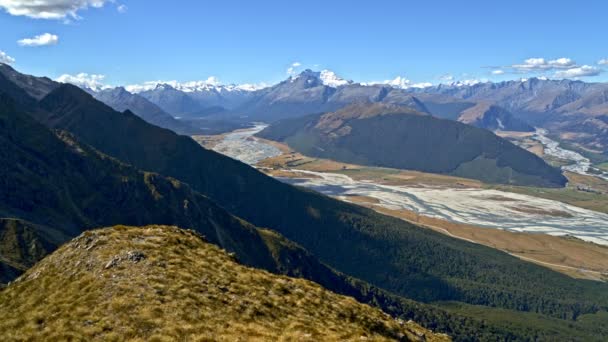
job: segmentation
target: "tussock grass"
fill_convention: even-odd
[[[131,227],[117,226],[112,228],[85,232],[39,263],[0,293],[0,340],[121,340],[148,341],[281,340],[285,341],[352,340],[410,340],[422,338],[429,340],[444,340],[448,337],[433,334],[410,322],[397,321],[381,311],[360,303],[349,297],[337,295],[309,281],[281,276],[239,265],[230,255],[214,245],[207,243],[196,232],[163,226]]]

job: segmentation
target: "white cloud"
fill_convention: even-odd
[[[126,5],[122,4],[121,4],[117,6],[117,11],[122,14],[127,12],[128,11],[128,7]]]
[[[568,58],[561,57],[557,59],[551,60],[547,60],[544,58],[531,58],[527,59],[521,64],[515,64],[510,67],[518,71],[528,72],[535,71],[542,71],[558,69],[568,69],[577,67],[576,62]]]
[[[15,62],[15,59],[8,55],[3,51],[0,50],[0,63],[11,64]]]
[[[505,73],[504,70],[498,69],[497,70],[493,70],[492,73],[494,75],[503,75]]]
[[[105,78],[105,75],[84,73],[80,73],[76,75],[63,74],[55,80],[62,83],[68,83],[84,88],[88,88],[96,91],[100,90],[111,87],[106,85],[103,82]]]
[[[43,46],[54,45],[58,43],[59,37],[56,35],[48,33],[43,33],[45,34],[38,35],[32,38],[27,38],[19,40],[18,45],[31,47]]]
[[[294,67],[298,67],[301,66],[301,63],[299,62],[295,62],[290,66]]]
[[[78,12],[89,7],[100,8],[107,2],[110,2],[114,0],[0,0],[0,7],[10,14],[16,16],[25,16],[38,19],[64,19],[68,18],[79,19]]]
[[[608,65],[608,58],[606,59],[602,59],[597,62],[598,65]]]
[[[576,67],[564,70],[561,70],[555,73],[555,77],[562,78],[571,78],[584,77],[595,76],[599,75],[602,71],[601,69],[591,66],[587,65]]]

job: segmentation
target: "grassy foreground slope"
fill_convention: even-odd
[[[358,340],[362,338],[377,340],[405,340],[448,341],[447,336],[434,334],[413,323],[394,320],[389,315],[347,297],[335,294],[309,281],[275,275],[240,265],[224,251],[204,241],[202,237],[194,232],[166,226],[118,227],[85,232],[46,258],[0,293],[0,336],[3,340],[22,339],[65,339],[104,340],[115,339],[166,340],[233,340],[245,337],[249,340]]]

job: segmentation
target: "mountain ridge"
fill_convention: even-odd
[[[421,113],[406,107],[376,103],[360,103],[345,107],[335,112],[282,121],[271,125],[257,135],[263,138],[284,142],[299,152],[316,157],[326,158],[348,163],[441,173],[477,179],[492,183],[561,187],[567,181],[560,171],[548,165],[538,157],[487,131],[450,120],[439,119],[427,114]]]
[[[449,341],[448,336],[435,334],[411,322],[397,321],[380,311],[346,297],[334,294],[309,281],[279,276],[237,264],[229,254],[210,244],[197,233],[172,227],[155,226],[137,227],[118,226],[108,229],[87,231],[55,251],[0,293],[0,312],[4,312],[0,336],[7,338],[61,339],[70,337],[86,339],[137,338],[189,339],[193,338],[230,339],[246,336],[264,339],[357,339],[362,336],[376,340],[424,341]],[[68,317],[74,324],[65,324]],[[71,306],[61,305],[67,300]]]

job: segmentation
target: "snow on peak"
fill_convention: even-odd
[[[307,77],[310,84],[312,82],[311,78],[319,80],[321,84],[334,88],[345,85],[352,84],[354,81],[346,80],[336,75],[336,73],[330,70],[325,69],[319,72],[306,69],[299,74],[294,76],[290,76],[289,79],[290,82],[294,82],[301,77]]]
[[[467,79],[465,80],[461,80],[451,83],[450,85],[455,87],[472,86],[480,83],[484,83],[486,81],[482,80],[472,79]]]
[[[212,76],[204,80],[180,82],[174,80],[170,81],[150,81],[139,84],[129,85],[124,88],[133,93],[138,93],[159,88],[160,87],[167,87],[167,86],[186,93],[212,91],[222,92],[243,91],[255,91],[267,87],[267,85],[263,83],[257,84],[244,84],[238,85],[234,84],[226,85],[221,84],[221,83],[217,77]]]
[[[410,80],[406,78],[401,76],[397,76],[397,77],[391,80],[387,80],[380,82],[372,82],[362,83],[360,84],[365,86],[374,85],[387,85],[391,87],[400,89],[417,88],[424,88],[431,87],[433,83],[426,82],[414,83]]]
[[[347,80],[346,80],[338,76],[332,71],[325,69],[320,72],[320,73],[319,77],[323,84],[330,87],[337,87],[350,84],[354,82]]]

